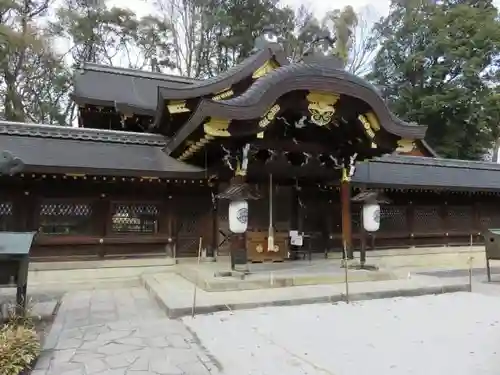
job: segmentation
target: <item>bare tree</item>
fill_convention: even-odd
[[[279,39],[286,40],[286,34],[295,28],[293,11],[289,8],[279,8],[277,0],[248,0],[243,2],[238,0],[157,0],[156,5],[165,22],[170,24],[172,39],[172,61],[175,65],[177,73],[193,77],[213,77],[225,71],[249,55],[253,49],[255,38],[266,28],[274,28]]]
[[[359,76],[364,76],[371,71],[371,65],[377,53],[377,44],[373,36],[373,26],[378,16],[376,10],[371,6],[366,6],[359,11],[357,15],[357,25],[353,32],[352,37],[350,51],[346,67],[347,70],[352,73]]]
[[[197,77],[200,73],[200,67],[201,55],[205,46],[205,33],[202,27],[206,25],[205,18],[206,13],[202,3],[196,0],[158,0],[154,3],[161,15],[158,19],[162,21],[163,25],[168,25],[171,41],[169,48],[169,59],[171,59],[167,65],[174,67],[176,73],[190,77]]]
[[[376,19],[374,7],[367,6],[356,12],[350,5],[342,9],[337,9],[327,12],[322,21],[323,27],[329,30],[336,38],[335,54],[345,62],[345,69],[350,72],[356,75],[362,76],[370,72],[371,64],[377,52],[376,45],[372,32],[372,27]]]

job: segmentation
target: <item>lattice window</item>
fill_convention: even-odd
[[[468,231],[473,228],[473,212],[472,207],[468,206],[448,206],[448,222],[447,222],[449,230],[455,230]]]
[[[440,206],[418,206],[414,208],[414,231],[420,233],[438,233],[443,231],[443,224],[442,219],[440,215]]]
[[[39,221],[40,233],[59,235],[84,234],[89,234],[91,231],[91,224],[92,208],[89,203],[71,202],[48,202],[41,202],[39,214],[40,219]]]
[[[8,202],[4,201],[0,203],[0,231],[7,231],[12,230],[13,220],[14,216],[13,215],[13,206],[12,202]]]
[[[159,213],[160,211],[158,206],[154,204],[140,204],[118,203],[113,205],[112,212],[112,232],[121,233],[141,233],[150,234],[158,232]]]
[[[407,215],[405,206],[381,205],[380,229],[381,231],[390,232],[395,232],[408,231]]]

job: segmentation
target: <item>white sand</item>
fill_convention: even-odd
[[[500,297],[489,296],[472,293],[457,293],[437,296],[429,296],[368,301],[349,304],[329,304],[266,308],[198,316],[194,318],[184,318],[184,322],[198,335],[204,345],[221,363],[226,375],[366,375],[404,374],[427,375],[500,375]]]

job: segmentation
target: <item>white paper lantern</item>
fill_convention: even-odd
[[[244,200],[240,200],[236,201],[231,201],[229,205],[229,228],[231,232],[241,234],[239,233],[243,233],[247,230],[248,222],[248,202]]]
[[[370,232],[374,232],[378,230],[380,226],[380,208],[379,204],[375,203],[366,203],[363,207],[363,226],[366,231]]]

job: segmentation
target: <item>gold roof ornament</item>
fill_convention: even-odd
[[[310,92],[306,98],[309,103],[308,108],[310,115],[311,115],[310,120],[313,123],[319,126],[324,126],[330,123],[332,119],[335,112],[334,106],[340,98],[340,96],[336,94],[332,94],[321,92]]]

